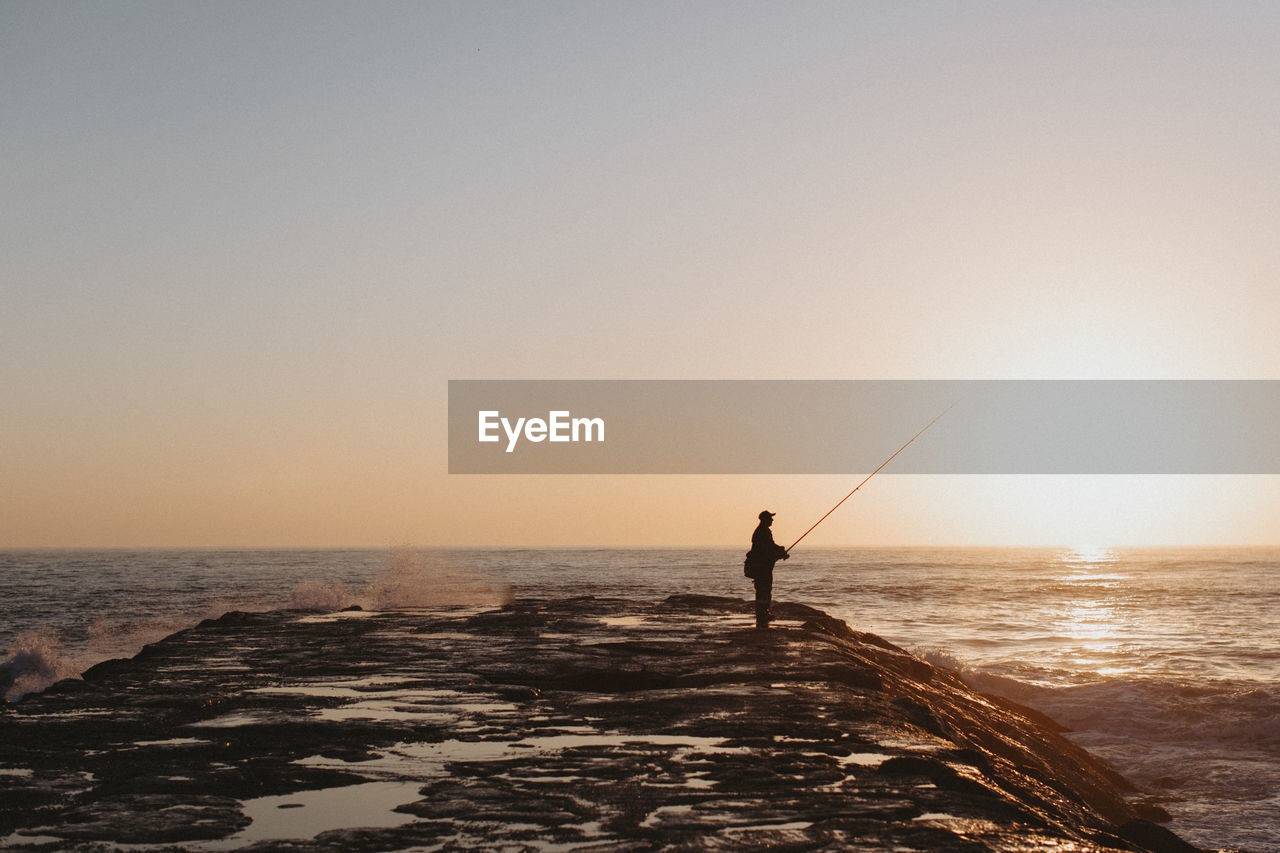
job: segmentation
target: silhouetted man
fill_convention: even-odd
[[[780,559],[785,560],[790,557],[785,548],[775,543],[770,529],[775,513],[763,510],[759,515],[759,524],[753,533],[751,550],[747,553],[744,565],[744,574],[753,579],[755,595],[756,628],[765,629],[772,617],[770,611],[774,564]]]

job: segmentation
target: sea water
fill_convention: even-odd
[[[1072,737],[1143,787],[1176,817],[1171,828],[1195,844],[1219,850],[1280,851],[1280,549],[802,549],[777,569],[777,599],[812,605],[960,672],[971,684],[1038,708],[1070,728]],[[653,601],[681,591],[749,598],[751,591],[741,572],[742,550],[469,550],[272,550],[0,551],[4,621],[0,621],[0,684],[11,701],[109,657],[133,655],[143,644],[227,611],[300,607],[428,607],[434,604],[496,604],[509,597],[559,597],[588,594]]]

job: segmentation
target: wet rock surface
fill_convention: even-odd
[[[120,843],[167,850],[706,849],[1013,851],[1192,850],[1125,798],[1135,793],[1120,775],[1060,735],[1051,720],[1005,700],[976,693],[953,674],[806,606],[778,604],[773,630],[754,630],[748,601],[677,595],[661,603],[598,599],[522,600],[505,607],[381,613],[230,613],[149,646],[133,659],[109,661],[0,711],[0,844],[15,850],[107,849]]]

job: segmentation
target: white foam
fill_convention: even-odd
[[[28,693],[40,691],[59,680],[76,675],[82,669],[77,662],[65,655],[61,637],[58,632],[50,628],[41,628],[18,634],[11,642],[5,661],[0,664],[0,687],[7,701],[16,701]]]

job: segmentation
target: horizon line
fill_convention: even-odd
[[[617,544],[609,545],[571,544],[549,545],[518,544],[512,545],[481,544],[441,545],[407,544],[383,545],[282,545],[278,544],[108,545],[77,544],[73,545],[0,545],[0,552],[35,551],[284,551],[292,550],[323,551],[468,550],[627,550],[631,551],[688,550],[740,550],[739,544],[663,545],[646,544],[642,545]],[[1084,548],[1106,550],[1206,549],[1213,548],[1258,549],[1280,549],[1280,543],[1211,543],[1118,544],[1066,543],[990,543],[980,544],[946,543],[940,544],[918,543],[840,544],[816,545],[801,550],[881,550],[910,548],[933,549],[1047,549],[1079,550]]]

